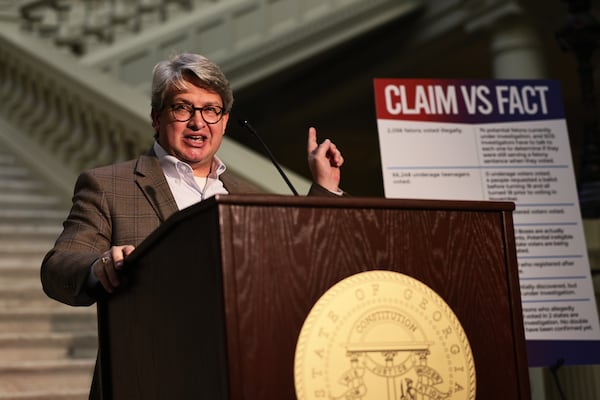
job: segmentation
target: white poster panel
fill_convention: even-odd
[[[528,355],[531,366],[550,365],[560,358],[571,364],[600,362],[600,330],[584,236],[567,131],[558,82],[535,80],[443,80],[375,79],[376,108],[385,194],[386,198],[411,198],[510,201],[516,203],[513,216]]]

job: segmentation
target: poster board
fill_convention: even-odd
[[[563,110],[559,82],[549,80],[453,80],[431,79],[375,79],[375,98],[385,196],[389,198],[425,198],[430,199],[511,201],[515,203],[514,221],[525,332],[530,366],[549,366],[561,362],[568,364],[600,364],[600,330],[575,181],[567,128]]]

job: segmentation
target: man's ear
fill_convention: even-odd
[[[156,132],[158,132],[160,124],[159,120],[160,116],[160,113],[154,110],[152,110],[150,114],[152,123],[152,126]]]
[[[229,118],[229,113],[225,113],[222,118],[223,124],[223,135],[225,135],[226,130]]]

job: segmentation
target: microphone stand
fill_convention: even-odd
[[[298,193],[282,169],[279,164],[275,159],[269,148],[258,134],[254,128],[250,125],[248,121],[242,118],[238,118],[238,123],[248,131],[253,134],[263,147],[271,161],[294,195],[296,196],[300,195]]]

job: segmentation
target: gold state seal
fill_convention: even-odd
[[[475,399],[476,389],[474,362],[468,340],[458,319],[442,298],[426,285],[406,275],[388,271],[371,271],[357,274],[341,281],[328,290],[316,303],[304,323],[297,344],[295,358],[295,385],[298,400],[327,399],[362,400]]]

